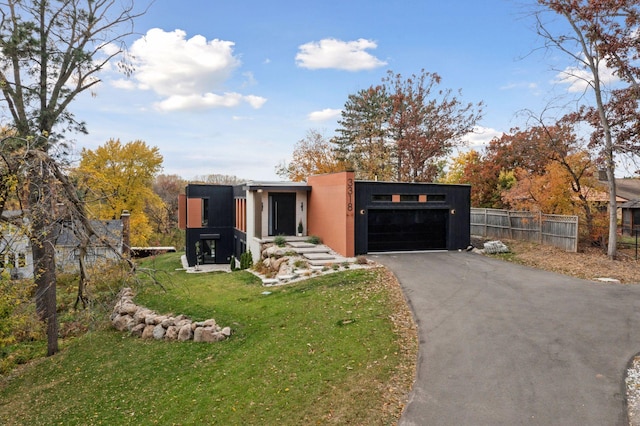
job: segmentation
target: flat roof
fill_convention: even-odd
[[[280,190],[301,191],[299,190],[310,192],[312,187],[305,182],[275,182],[263,181],[261,182],[251,181],[242,185],[243,189],[251,191],[264,190],[268,190],[275,189]]]

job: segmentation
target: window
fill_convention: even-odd
[[[446,195],[444,194],[429,194],[427,197],[427,202],[445,202],[446,200]]]
[[[15,268],[15,254],[13,253],[9,253],[8,256],[7,267],[10,268]]]
[[[209,200],[208,198],[204,198],[203,200],[202,198],[202,226],[204,227],[208,226],[209,206]]]
[[[400,202],[418,202],[418,195],[400,195]]]
[[[18,256],[18,267],[22,268],[26,267],[26,257],[25,253],[19,253]]]
[[[392,195],[390,194],[373,194],[372,197],[372,201],[375,202],[391,202],[392,200]]]

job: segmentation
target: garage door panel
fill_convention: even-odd
[[[446,249],[447,224],[448,210],[436,209],[375,209],[369,210],[368,221],[368,252],[383,251],[406,251],[417,250]]]

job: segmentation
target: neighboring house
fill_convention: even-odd
[[[621,215],[622,235],[631,236],[635,236],[637,231],[640,231],[640,179],[631,179],[616,179],[616,194],[624,200],[618,205],[621,211]]]
[[[87,251],[85,260],[88,265],[92,265],[100,262],[117,260],[123,255],[124,241],[123,237],[124,223],[123,219],[116,220],[91,220],[91,225],[97,234],[91,237]],[[56,264],[59,270],[67,272],[77,271],[79,267],[80,245],[80,239],[77,235],[76,223],[69,221],[62,223],[62,227],[56,241]]]
[[[309,177],[306,183],[282,182],[249,182],[238,186],[189,184],[179,199],[179,227],[186,232],[186,255],[189,267],[201,263],[228,263],[232,255],[237,257],[249,250],[256,262],[260,254],[260,245],[278,235],[296,236],[301,226],[303,235],[317,235],[336,252],[347,257],[373,252],[423,250],[453,250],[467,247],[470,242],[470,186],[423,183],[403,183],[355,181],[353,171]]]
[[[30,242],[23,228],[28,226],[28,221],[22,218],[22,211],[8,211],[2,213],[3,218],[10,220],[2,222],[0,236],[0,272],[7,271],[13,279],[33,278],[33,260]],[[116,260],[123,252],[126,256],[128,245],[128,214],[124,213],[120,220],[110,220],[106,221],[92,220],[92,225],[99,237],[93,236],[87,249],[87,264],[94,264],[101,261]],[[61,221],[56,240],[56,266],[63,271],[75,271],[78,267],[79,249],[80,241],[76,234],[73,223],[69,221]],[[113,251],[112,247],[116,249],[117,253]]]
[[[22,219],[22,211],[17,210],[15,211],[6,211],[2,212],[2,222],[0,222],[0,273],[7,272],[12,279],[18,279],[27,278],[33,276],[33,262],[30,242],[24,232],[23,227],[28,226],[28,222]]]

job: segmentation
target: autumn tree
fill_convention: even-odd
[[[429,182],[434,180],[438,173],[438,163],[451,153],[454,148],[463,144],[462,137],[472,131],[482,115],[482,104],[464,103],[459,99],[460,91],[456,94],[450,89],[438,89],[442,78],[437,74],[423,71],[419,74],[404,78],[399,74],[394,74],[390,71],[384,80],[391,102],[391,109],[389,119],[389,134],[395,145],[397,181],[406,182]]]
[[[246,182],[246,180],[241,178],[234,175],[229,175],[213,173],[214,174],[202,175],[197,175],[190,181],[193,182],[202,183],[216,185],[237,185]]]
[[[186,181],[178,175],[170,175],[160,174],[155,177],[153,184],[153,191],[162,201],[162,203],[150,203],[146,205],[145,210],[153,230],[153,240],[163,246],[171,245],[180,247],[184,245],[183,241],[184,233],[178,230],[178,203],[179,195],[184,193]]]
[[[86,132],[85,123],[76,119],[68,108],[78,95],[99,83],[97,73],[122,51],[122,40],[132,32],[131,23],[140,14],[135,12],[133,2],[110,0],[69,0],[53,2],[45,1],[5,0],[0,3],[0,87],[14,137],[3,143],[2,150],[14,170],[21,169],[17,175],[23,182],[17,186],[29,188],[24,195],[28,214],[36,287],[36,312],[47,325],[48,345],[47,352],[49,356],[57,351],[56,281],[54,243],[57,219],[52,213],[53,207],[62,199],[75,201],[75,192],[61,169],[65,153],[64,134],[68,131]],[[73,211],[82,217],[82,206],[72,203]]]
[[[146,213],[148,209],[162,209],[163,201],[153,190],[154,178],[161,169],[163,160],[157,147],[150,147],[144,142],[139,140],[123,144],[118,140],[111,140],[94,150],[82,149],[80,164],[76,171],[80,189],[84,196],[88,211],[95,219],[118,219],[124,209],[130,212],[131,242],[132,246],[146,246],[153,231]]]
[[[640,68],[637,60],[640,56],[640,46],[637,42],[637,32],[640,21],[640,4],[634,0],[569,1],[561,0],[538,0],[539,4],[563,17],[568,24],[568,29],[561,33],[553,33],[543,20],[542,14],[538,14],[538,31],[550,46],[562,52],[576,64],[565,71],[568,78],[582,82],[592,96],[591,101],[581,109],[581,115],[588,120],[596,130],[591,142],[600,147],[600,161],[606,171],[609,193],[609,225],[607,254],[611,258],[615,258],[617,237],[617,215],[615,176],[615,155],[622,146],[627,151],[640,152],[637,129]],[[619,81],[614,90],[607,86],[604,71],[612,72]]]
[[[482,104],[462,103],[450,89],[438,89],[442,78],[437,74],[423,71],[419,74],[405,78],[390,71],[380,85],[370,87],[350,96],[342,112],[342,118],[339,122],[338,136],[333,139],[338,158],[354,168],[359,178],[411,182],[426,182],[435,180],[439,174],[444,160],[454,147],[462,145],[462,137],[472,131],[482,114]]]
[[[294,148],[291,161],[288,164],[284,162],[280,164],[276,167],[276,173],[284,179],[295,181],[304,181],[311,175],[330,173],[343,171],[347,168],[345,164],[341,162],[336,158],[336,154],[330,141],[326,139],[324,135],[318,131],[313,129],[308,131],[305,137],[297,142]]]

